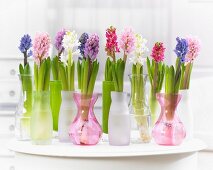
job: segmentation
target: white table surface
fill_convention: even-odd
[[[119,157],[140,156],[159,155],[178,154],[196,152],[205,149],[206,147],[205,143],[198,139],[193,139],[186,141],[184,141],[181,145],[177,146],[161,146],[153,143],[145,144],[132,144],[128,146],[111,146],[105,142],[101,142],[97,145],[93,146],[80,146],[74,145],[70,143],[60,143],[55,138],[52,142],[52,145],[32,145],[30,141],[18,141],[14,139],[9,142],[8,148],[12,151],[20,153],[28,154],[45,156],[60,157],[113,157]]]

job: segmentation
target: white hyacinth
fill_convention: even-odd
[[[135,37],[136,38],[135,45],[135,49],[132,56],[130,57],[129,58],[130,62],[134,63],[132,64],[137,64],[137,63],[141,65],[143,65],[144,61],[145,63],[146,57],[145,58],[144,54],[149,51],[146,45],[147,44],[147,40],[144,38],[143,38],[141,34],[136,34]]]
[[[80,54],[80,49],[79,51],[78,47],[80,44],[79,39],[78,41],[77,34],[74,32],[76,31],[67,31],[63,38],[62,43],[63,48],[64,46],[64,52],[61,57],[61,59],[64,63],[68,63],[67,62],[70,56],[71,58],[72,62],[73,61],[72,57],[75,56],[79,56]]]

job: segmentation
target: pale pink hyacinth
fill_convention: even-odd
[[[200,41],[197,37],[188,36],[186,39],[188,43],[188,51],[186,55],[186,61],[189,62],[193,62],[193,61],[199,54],[201,48]]]
[[[133,32],[132,28],[125,28],[120,35],[118,41],[119,48],[123,50],[125,55],[127,55],[133,52],[135,48],[135,41],[136,41],[134,32]]]
[[[48,34],[49,33],[37,33],[34,39],[33,46],[33,53],[34,61],[35,61],[37,65],[41,65],[40,64],[42,61],[43,60],[48,57],[49,53],[50,45],[51,42],[50,37]]]

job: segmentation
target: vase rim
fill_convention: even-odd
[[[98,96],[99,94],[99,93],[85,94],[82,93],[78,91],[73,91],[73,94],[80,95],[93,96]]]

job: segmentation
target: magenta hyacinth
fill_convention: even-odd
[[[154,60],[156,62],[160,62],[164,60],[164,53],[166,48],[164,46],[162,42],[156,42],[152,50],[152,52],[151,56]]]
[[[63,52],[64,48],[62,45],[62,41],[65,34],[66,34],[66,30],[63,28],[62,30],[58,31],[55,37],[55,44],[54,44],[56,49],[58,50],[58,54],[61,54]]]
[[[131,53],[131,51],[132,53],[135,47],[135,41],[136,41],[134,32],[133,31],[131,28],[125,28],[119,37],[118,43],[120,48],[121,49],[123,50],[125,55],[127,55]]]
[[[34,59],[38,66],[39,64],[40,66],[41,61],[48,57],[49,53],[50,43],[51,43],[49,35],[46,33],[37,33],[34,39],[33,48],[33,55]]]
[[[89,57],[90,59],[90,60],[94,61],[97,57],[97,55],[99,51],[99,36],[97,34],[93,34],[91,35],[90,35],[85,44],[85,48],[84,52],[85,58]]]
[[[186,55],[186,61],[189,62],[193,62],[193,61],[199,54],[201,48],[200,41],[197,37],[188,36],[186,39],[186,40],[188,43],[188,51]]]
[[[106,39],[107,43],[106,41],[105,51],[106,51],[108,56],[110,56],[114,58],[114,56],[116,52],[120,52],[118,45],[116,30],[117,29],[112,26],[109,26],[111,27],[107,29],[106,32]]]

